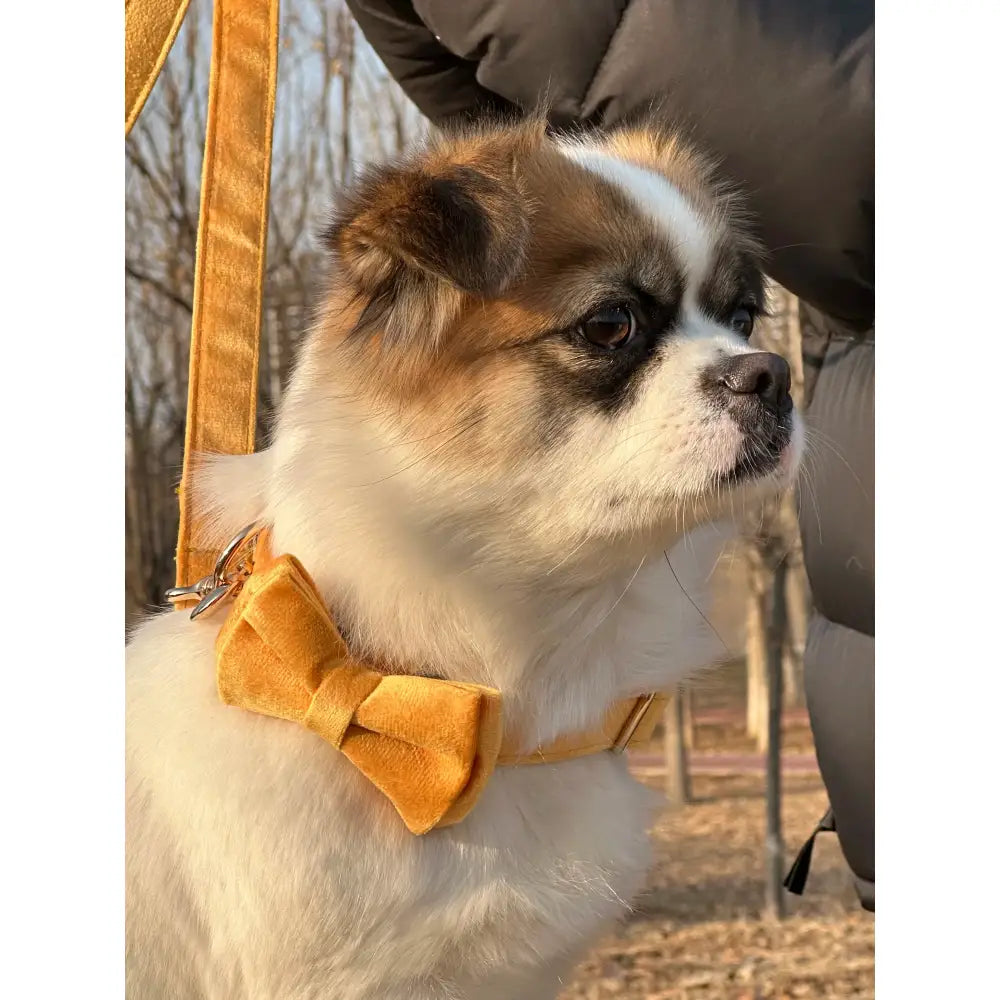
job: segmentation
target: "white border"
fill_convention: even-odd
[[[124,960],[123,489],[124,238],[122,137],[124,15],[121,3],[77,4],[14,4],[5,12],[3,76],[3,388],[4,436],[2,514],[4,533],[0,602],[4,652],[0,657],[0,758],[4,770],[2,835],[4,931],[0,994],[12,997],[121,997],[124,993]]]
[[[879,927],[876,971],[880,999],[985,996],[995,988],[995,901],[1000,893],[994,850],[1000,698],[997,403],[1000,398],[1000,296],[997,43],[1000,9],[989,1],[885,3],[878,8],[878,263],[877,496],[878,600],[877,762]],[[4,900],[8,917],[0,989],[8,996],[122,996],[123,971],[122,398],[123,343],[122,94],[122,7],[108,4],[17,5],[7,13],[8,57],[4,62],[4,413],[4,568],[0,581],[5,648],[1,666]]]
[[[880,3],[877,14],[877,428],[876,432],[877,614],[877,994],[880,1000],[983,997],[997,993],[996,959],[998,876],[994,856],[998,779],[996,734],[1000,732],[1000,604],[997,481],[1000,476],[997,405],[1000,400],[1000,252],[1000,168],[1000,78],[997,67],[1000,7],[985,0],[945,3]]]

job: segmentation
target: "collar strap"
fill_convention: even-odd
[[[412,834],[420,834],[461,821],[473,807],[495,767],[554,763],[604,751],[620,752],[650,738],[660,713],[651,710],[661,699],[651,694],[612,704],[601,725],[587,731],[564,735],[530,752],[503,737],[501,694],[490,687],[419,676],[384,674],[352,656],[317,589],[301,563],[291,555],[271,556],[265,535],[242,532],[242,554],[227,545],[229,566],[238,565],[240,571],[208,578],[172,598],[198,596],[228,586],[225,596],[236,596],[216,641],[218,691],[223,702],[249,711],[294,722],[312,730],[344,754],[389,799]]]

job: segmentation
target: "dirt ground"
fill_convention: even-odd
[[[559,1000],[764,1000],[874,998],[874,916],[861,910],[834,833],[823,833],[817,840],[804,897],[786,896],[787,918],[778,924],[763,920],[764,783],[761,774],[694,774],[692,804],[665,808],[655,829],[657,860],[646,893],[635,902],[635,912],[580,965]],[[826,808],[826,798],[818,774],[790,773],[784,778],[783,829],[786,856],[789,863]],[[753,749],[734,725],[697,726],[695,750],[714,752]],[[812,752],[808,728],[793,724],[785,735],[788,752]],[[645,781],[662,785],[662,770],[647,762],[635,769]]]

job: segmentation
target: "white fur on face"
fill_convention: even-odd
[[[754,497],[789,487],[802,455],[804,433],[797,413],[786,456],[774,472],[734,488],[719,486],[719,480],[738,462],[745,436],[730,414],[708,399],[701,385],[705,371],[723,359],[756,351],[725,326],[705,315],[698,302],[698,290],[708,276],[717,244],[725,235],[718,220],[699,211],[665,176],[619,157],[601,145],[566,139],[558,147],[566,157],[620,189],[665,237],[684,275],[685,289],[675,329],[644,376],[638,398],[618,415],[595,413],[573,414],[571,434],[547,453],[526,460],[509,492],[525,498],[515,514],[519,528],[536,525],[530,541],[536,554],[548,547],[553,554],[576,549],[584,538],[618,537],[617,552],[629,552],[624,536],[671,531],[733,512]]]

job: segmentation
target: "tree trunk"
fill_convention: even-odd
[[[696,733],[694,721],[694,691],[690,689],[682,689],[680,693],[682,701],[684,729],[684,740],[685,746],[688,751],[692,751],[696,749]]]
[[[683,700],[680,691],[676,690],[669,700],[664,713],[664,740],[666,775],[666,794],[673,804],[687,804],[690,800],[690,782],[687,763],[687,754],[684,737]]]
[[[789,559],[787,567],[786,590],[787,630],[784,659],[784,706],[797,707],[803,705],[803,661],[808,629],[809,608],[808,589],[804,567],[800,552],[795,552]]]
[[[781,724],[782,702],[782,651],[785,644],[787,620],[785,598],[786,564],[783,559],[775,568],[767,646],[768,713],[767,720],[765,874],[765,912],[772,920],[781,920],[785,914],[783,879],[785,861],[781,827]]]
[[[766,745],[767,695],[766,664],[767,660],[767,626],[766,621],[767,599],[767,573],[763,560],[754,552],[750,558],[746,627],[747,713],[746,733],[755,741],[758,750],[762,752]]]
[[[355,28],[353,18],[350,12],[345,7],[341,12],[338,39],[339,57],[342,69],[341,75],[340,170],[341,184],[348,184],[353,176],[351,123],[352,119],[352,103],[354,79],[355,47]]]

